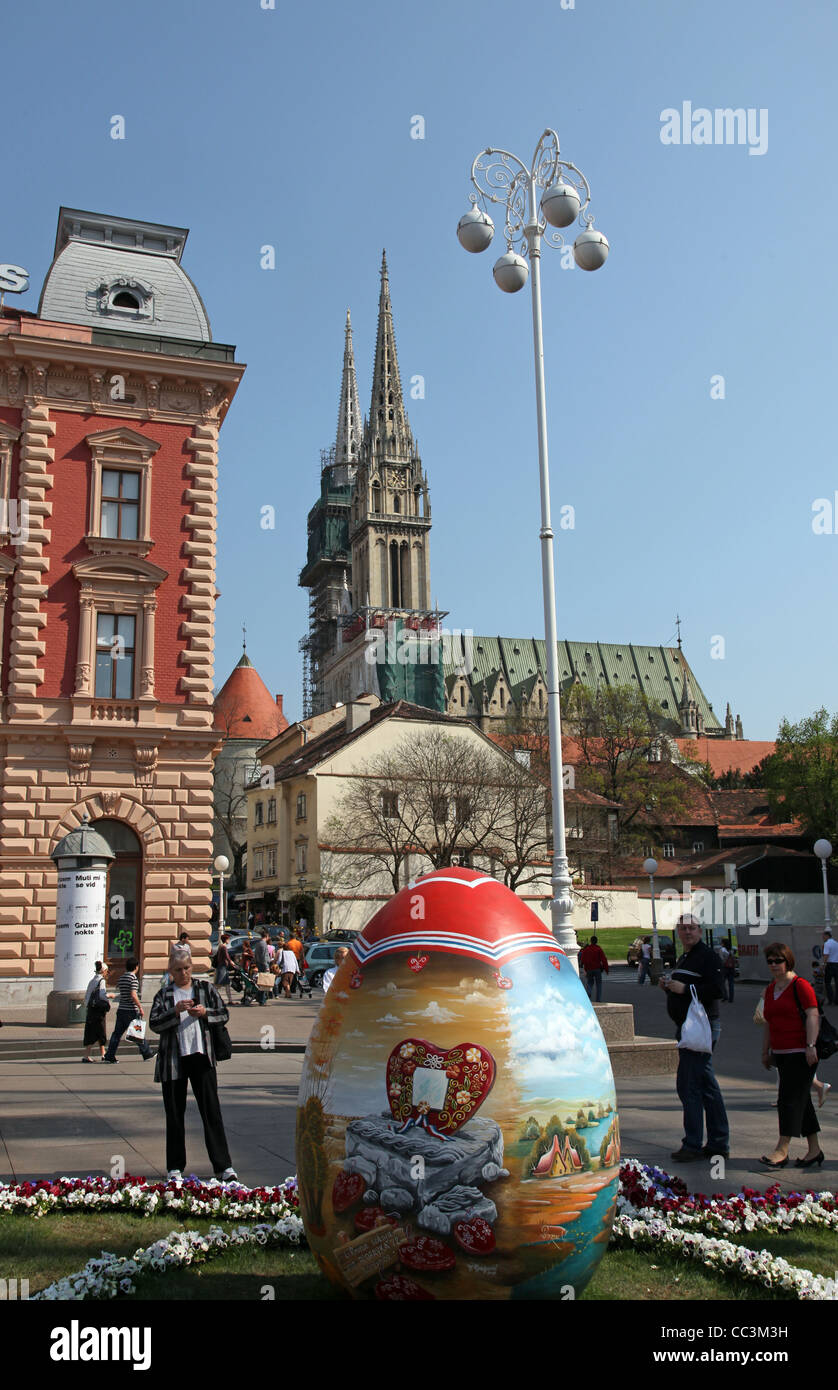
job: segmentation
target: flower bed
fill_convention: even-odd
[[[122,1179],[86,1178],[82,1179],[60,1178],[55,1180],[9,1186],[0,1184],[0,1213],[27,1213],[37,1218],[56,1212],[73,1212],[114,1210],[144,1215],[158,1215],[168,1210],[182,1217],[203,1217],[242,1221],[269,1218],[282,1219],[297,1212],[298,1203],[296,1178],[292,1178],[277,1187],[249,1189],[238,1183],[203,1182],[193,1177],[183,1182],[146,1182],[144,1178],[128,1176]]]
[[[621,1167],[621,1180],[611,1245],[651,1248],[663,1245],[720,1273],[750,1279],[799,1299],[838,1300],[838,1282],[795,1266],[765,1250],[757,1251],[705,1233],[709,1230],[735,1234],[760,1230],[781,1231],[804,1225],[838,1229],[838,1201],[832,1192],[783,1193],[777,1184],[762,1194],[751,1188],[731,1196],[690,1194],[683,1182],[659,1169],[628,1160]]]
[[[146,1183],[142,1178],[104,1179],[92,1177],[0,1186],[0,1213],[30,1214],[37,1219],[53,1213],[118,1211],[151,1216],[169,1212],[181,1219],[197,1217],[256,1223],[226,1231],[214,1224],[204,1236],[194,1231],[177,1231],[126,1258],[103,1252],[80,1271],[49,1286],[35,1297],[47,1299],[111,1298],[135,1292],[137,1278],[147,1272],[160,1273],[205,1261],[236,1246],[298,1246],[304,1242],[303,1224],[299,1215],[296,1178],[277,1186],[248,1189],[240,1184],[198,1181]],[[835,1300],[838,1296],[838,1282],[795,1266],[765,1250],[752,1250],[724,1237],[763,1230],[775,1232],[803,1226],[838,1229],[838,1199],[833,1192],[783,1193],[777,1184],[762,1194],[747,1188],[734,1195],[690,1194],[682,1181],[660,1170],[629,1159],[621,1167],[617,1211],[611,1239],[612,1247],[666,1248],[700,1262],[720,1275],[756,1281],[779,1294],[800,1299]]]

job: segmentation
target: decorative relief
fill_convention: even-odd
[[[77,662],[75,670],[75,693],[87,694],[89,690],[89,685],[91,672],[91,668],[90,664],[83,662]]]
[[[120,799],[120,793],[116,792],[103,792],[99,794],[99,798],[103,811],[106,816],[113,816],[117,809]]]
[[[52,396],[68,400],[82,400],[88,396],[88,386],[84,379],[79,377],[50,372],[49,379],[49,391]]]
[[[68,744],[69,777],[71,784],[79,785],[89,782],[90,765],[93,749],[93,743]]]
[[[90,371],[89,376],[90,402],[95,411],[102,404],[104,395],[104,373],[97,371]]]
[[[155,674],[153,666],[142,667],[141,680],[141,697],[154,696],[154,688]]]
[[[10,364],[7,369],[8,393],[9,404],[16,405],[21,403],[23,399],[23,375],[21,367],[15,364]]]
[[[157,762],[157,746],[139,746],[134,750],[135,774],[135,784],[139,786],[149,786],[153,785]]]

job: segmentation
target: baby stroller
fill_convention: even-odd
[[[256,984],[247,973],[234,964],[229,971],[231,989],[237,993],[242,994],[241,1005],[252,1002],[259,1002],[261,994]]]

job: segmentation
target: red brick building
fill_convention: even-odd
[[[55,869],[49,853],[86,812],[118,855],[110,873],[107,955],[115,971],[128,954],[138,954],[146,972],[162,970],[175,926],[209,937],[213,756],[219,737],[213,726],[213,647],[218,431],[243,373],[232,347],[213,342],[204,304],[180,263],[186,230],[61,208],[53,262],[47,274],[37,315],[5,307],[0,317],[0,526],[0,852],[0,999],[45,997],[51,984],[55,913]]]

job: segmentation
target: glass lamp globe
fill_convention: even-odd
[[[526,285],[528,277],[528,267],[524,258],[509,250],[495,262],[493,270],[495,280],[499,288],[505,293],[515,293]]]
[[[552,227],[563,228],[571,225],[579,214],[581,201],[575,187],[560,180],[545,190],[541,200],[541,207],[546,220]]]
[[[217,872],[223,874],[227,872],[230,866],[228,858],[223,854],[216,857],[214,861],[214,867]]]
[[[643,864],[643,870],[647,875],[652,876],[657,872],[658,865],[656,860],[650,857],[645,860]]]
[[[578,266],[584,270],[593,271],[604,265],[609,253],[609,243],[603,234],[592,227],[589,227],[575,239],[573,246],[573,255]]]
[[[829,859],[832,855],[833,848],[831,843],[823,837],[814,843],[814,852],[821,860],[825,861]]]
[[[473,205],[460,219],[457,228],[457,236],[462,247],[470,253],[479,253],[487,249],[493,239],[494,231],[494,225],[492,220],[485,212]]]

